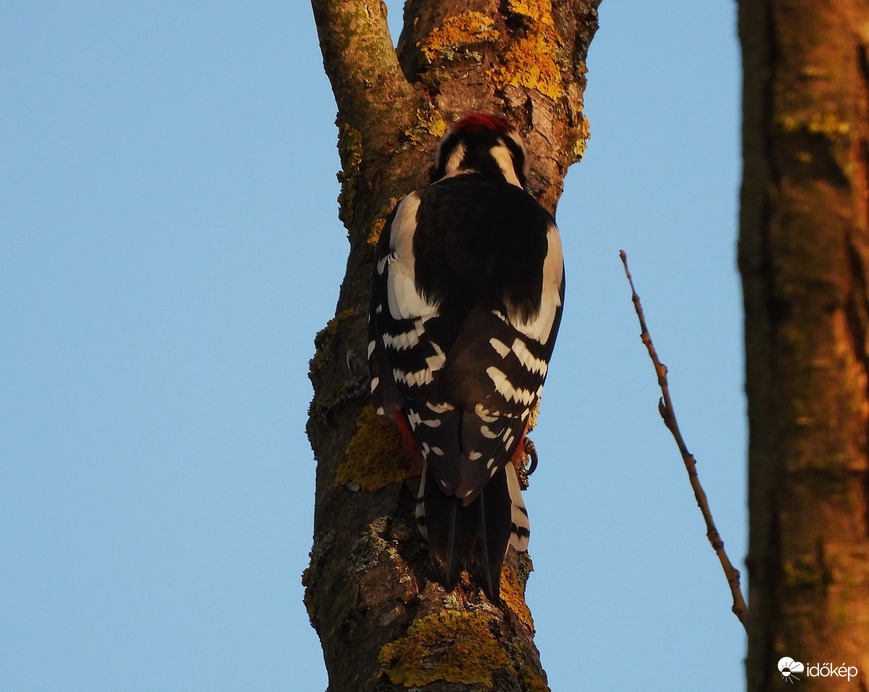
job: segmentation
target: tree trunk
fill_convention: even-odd
[[[864,0],[739,0],[739,28],[744,64],[743,142],[744,158],[739,255],[745,301],[746,382],[749,418],[749,641],[747,673],[749,690],[781,689],[780,659],[787,656],[808,666],[796,675],[813,689],[869,689],[869,337],[869,4]],[[810,667],[815,663],[855,666],[860,676],[850,679]]]
[[[588,132],[582,109],[586,53],[597,24],[597,0],[408,0],[398,49],[393,49],[386,22],[386,8],[380,0],[312,0],[325,66],[338,106],[339,151],[342,165],[339,216],[349,231],[350,253],[335,316],[318,335],[310,374],[315,390],[307,430],[318,462],[312,559],[304,575],[308,613],[321,640],[332,692],[421,688],[427,690],[548,690],[533,638],[533,622],[523,596],[530,560],[510,555],[502,579],[503,607],[492,606],[472,584],[462,584],[450,595],[430,580],[426,548],[411,516],[420,467],[403,453],[399,434],[390,420],[377,417],[365,402],[368,386],[365,352],[366,315],[373,248],[388,212],[401,197],[426,183],[436,141],[452,121],[469,110],[501,113],[525,135],[531,166],[529,186],[536,199],[553,211],[568,167],[580,158]]]

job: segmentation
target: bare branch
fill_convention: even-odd
[[[402,74],[390,35],[386,19],[386,8],[381,0],[311,0],[326,71],[332,86],[340,114],[366,137],[365,125],[387,121],[395,122],[400,111],[410,112],[410,105],[415,98],[415,91]]]
[[[641,340],[646,347],[655,369],[662,396],[658,404],[658,410],[666,426],[670,431],[679,449],[697,502],[706,524],[707,536],[721,564],[729,585],[733,599],[732,611],[747,629],[748,611],[740,586],[740,573],[732,564],[725,550],[723,541],[715,525],[706,495],[700,482],[696,467],[696,460],[689,451],[678,425],[670,395],[667,377],[667,367],[660,361],[648,330],[643,310],[629,270],[625,250],[620,250],[620,256],[632,293],[632,299],[641,329]]]

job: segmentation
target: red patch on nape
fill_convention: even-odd
[[[488,130],[502,132],[513,132],[514,128],[505,120],[501,117],[490,114],[482,113],[471,113],[462,117],[455,125],[453,129],[458,132],[467,133],[477,132],[481,130]]]

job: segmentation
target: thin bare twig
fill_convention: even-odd
[[[641,329],[641,340],[646,347],[655,369],[662,395],[658,404],[658,409],[663,421],[675,440],[685,465],[696,500],[706,524],[708,538],[720,562],[728,582],[733,599],[732,611],[747,629],[748,611],[740,586],[740,573],[732,564],[725,550],[723,541],[715,525],[706,495],[700,482],[696,467],[696,460],[689,451],[679,428],[670,395],[667,377],[667,368],[659,359],[647,327],[640,299],[635,289],[629,268],[625,251],[621,249],[620,256],[632,293],[632,299]]]

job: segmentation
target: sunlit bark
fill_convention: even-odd
[[[472,584],[461,585],[451,596],[429,580],[426,550],[410,516],[419,469],[404,454],[390,422],[372,415],[363,395],[367,388],[364,338],[372,246],[388,212],[398,199],[426,182],[434,145],[449,123],[465,111],[480,110],[503,114],[525,135],[531,158],[530,191],[547,207],[554,210],[568,165],[580,159],[588,132],[582,109],[586,52],[597,25],[596,0],[408,0],[399,48],[394,50],[387,30],[384,5],[378,0],[312,0],[325,66],[337,103],[341,178],[340,217],[349,231],[349,258],[335,317],[318,336],[310,373],[315,390],[307,429],[317,460],[314,540],[310,565],[304,576],[308,612],[321,640],[332,691],[397,690],[413,685],[429,690],[464,690],[490,686],[503,691],[548,689],[533,638],[533,622],[524,600],[524,582],[531,562],[511,556],[502,579],[503,606],[493,607]]]
[[[739,0],[744,70],[744,169],[739,256],[745,299],[746,382],[750,420],[749,501],[750,505],[748,690],[781,689],[782,679],[776,664],[784,655],[804,663],[827,662],[857,666],[861,677],[850,682],[840,676],[799,676],[814,689],[867,689],[869,674],[869,292],[869,62],[869,5],[863,0]]]

